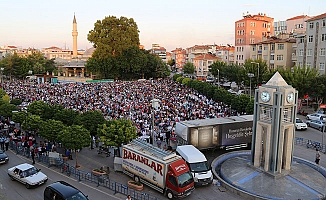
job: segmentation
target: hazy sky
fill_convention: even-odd
[[[94,23],[98,20],[102,20],[107,16],[111,16],[133,18],[137,24],[140,32],[140,42],[147,49],[151,48],[151,44],[157,43],[164,47],[169,51],[179,47],[186,48],[196,45],[207,44],[234,44],[234,25],[235,21],[242,19],[242,14],[248,11],[252,14],[264,13],[268,16],[273,17],[275,21],[285,20],[292,17],[304,14],[311,16],[319,15],[326,12],[326,0],[311,0],[307,1],[301,0],[233,0],[166,0],[162,1],[156,0],[57,0],[53,1],[45,0],[0,0],[0,46],[7,45],[13,45],[24,48],[33,47],[39,49],[52,46],[72,49],[72,24],[74,12],[76,14],[78,34],[78,49],[84,49],[89,48],[93,45],[87,41],[87,33],[94,28]]]

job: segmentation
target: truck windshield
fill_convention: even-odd
[[[205,162],[191,163],[189,163],[189,165],[191,172],[195,172],[196,173],[201,172],[205,172],[209,170],[208,166],[207,165],[207,161],[203,161]]]
[[[193,182],[194,182],[192,174],[189,172],[185,172],[187,173],[182,174],[179,176],[178,177],[178,184],[180,188],[182,188],[188,185]]]

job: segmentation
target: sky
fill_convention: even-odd
[[[196,45],[215,44],[219,45],[224,44],[229,44],[234,45],[234,36],[235,22],[242,19],[242,15],[248,11],[251,14],[265,13],[268,16],[274,18],[274,21],[282,21],[300,15],[316,16],[326,12],[326,0],[312,0],[308,1],[300,0],[211,0],[166,0],[162,1],[156,0],[57,0],[53,1],[43,0],[0,0],[0,46],[11,45],[21,48],[26,48],[33,47],[39,49],[55,46],[61,48],[72,49],[72,25],[74,13],[77,21],[78,39],[78,49],[86,49],[93,46],[87,39],[88,32],[94,28],[94,23],[98,20],[102,20],[108,16],[133,18],[138,25],[140,42],[146,49],[150,49],[152,44],[158,44],[163,47],[168,51],[178,48],[187,48]]]

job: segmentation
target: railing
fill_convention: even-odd
[[[119,183],[110,179],[108,176],[104,175],[99,176],[95,175],[91,172],[82,171],[64,162],[62,158],[57,158],[53,159],[48,157],[45,153],[40,153],[35,156],[35,160],[42,163],[46,164],[48,167],[53,166],[57,167],[60,171],[68,176],[76,178],[79,181],[83,181],[88,182],[95,183],[100,186],[107,188],[111,190],[115,193],[120,193],[124,195],[130,195],[132,199],[139,200],[160,200],[160,199],[152,195],[132,189],[127,186],[127,185]],[[17,146],[15,142],[10,142],[9,144],[10,148],[16,152],[16,154],[22,155],[28,157],[30,156],[29,149],[27,154],[27,150],[20,146]]]
[[[321,152],[325,153],[326,155],[326,144],[322,144],[318,142],[307,139],[296,137],[294,143],[296,145],[306,146],[308,148],[316,149],[316,148]]]

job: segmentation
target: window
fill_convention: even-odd
[[[275,44],[272,44],[271,47],[271,51],[274,51],[275,49]]]
[[[251,30],[250,33],[250,35],[255,35],[255,30]]]
[[[266,55],[264,55],[263,58],[263,60],[267,61],[268,60],[268,56]]]
[[[314,28],[314,23],[312,22],[309,23],[309,28],[312,29]]]
[[[319,70],[325,70],[325,63],[320,63],[319,66]]]
[[[326,41],[326,34],[321,34],[321,41]]]
[[[278,44],[277,46],[278,50],[283,50],[284,48],[284,44]]]
[[[254,46],[253,45],[252,51],[255,52],[256,51],[256,47]]]
[[[326,25],[326,20],[322,20],[322,27],[325,27]]]
[[[321,48],[320,50],[320,54],[321,56],[325,56],[326,54],[325,48]]]
[[[177,183],[176,178],[172,176],[168,176],[170,177],[168,179],[170,183],[176,187],[178,186]]]
[[[264,51],[267,51],[268,49],[268,45],[264,45],[263,47]]]
[[[308,38],[308,42],[313,42],[313,36],[311,34]]]
[[[253,55],[252,58],[252,60],[256,60],[256,55]]]
[[[277,60],[283,60],[283,55],[277,55]]]
[[[303,28],[303,24],[296,24],[295,27],[297,29]]]
[[[309,62],[305,65],[310,68],[311,68],[311,63]]]
[[[308,49],[307,54],[307,56],[312,56],[312,49]]]
[[[274,55],[270,55],[270,60],[274,60]]]
[[[304,50],[302,49],[300,49],[299,52],[299,56],[303,56],[303,54]]]
[[[300,38],[300,43],[304,43],[304,38],[302,38],[304,37]]]
[[[299,62],[299,67],[302,68],[303,67],[303,63],[301,62]]]
[[[250,44],[254,44],[255,42],[255,38],[250,38]]]

